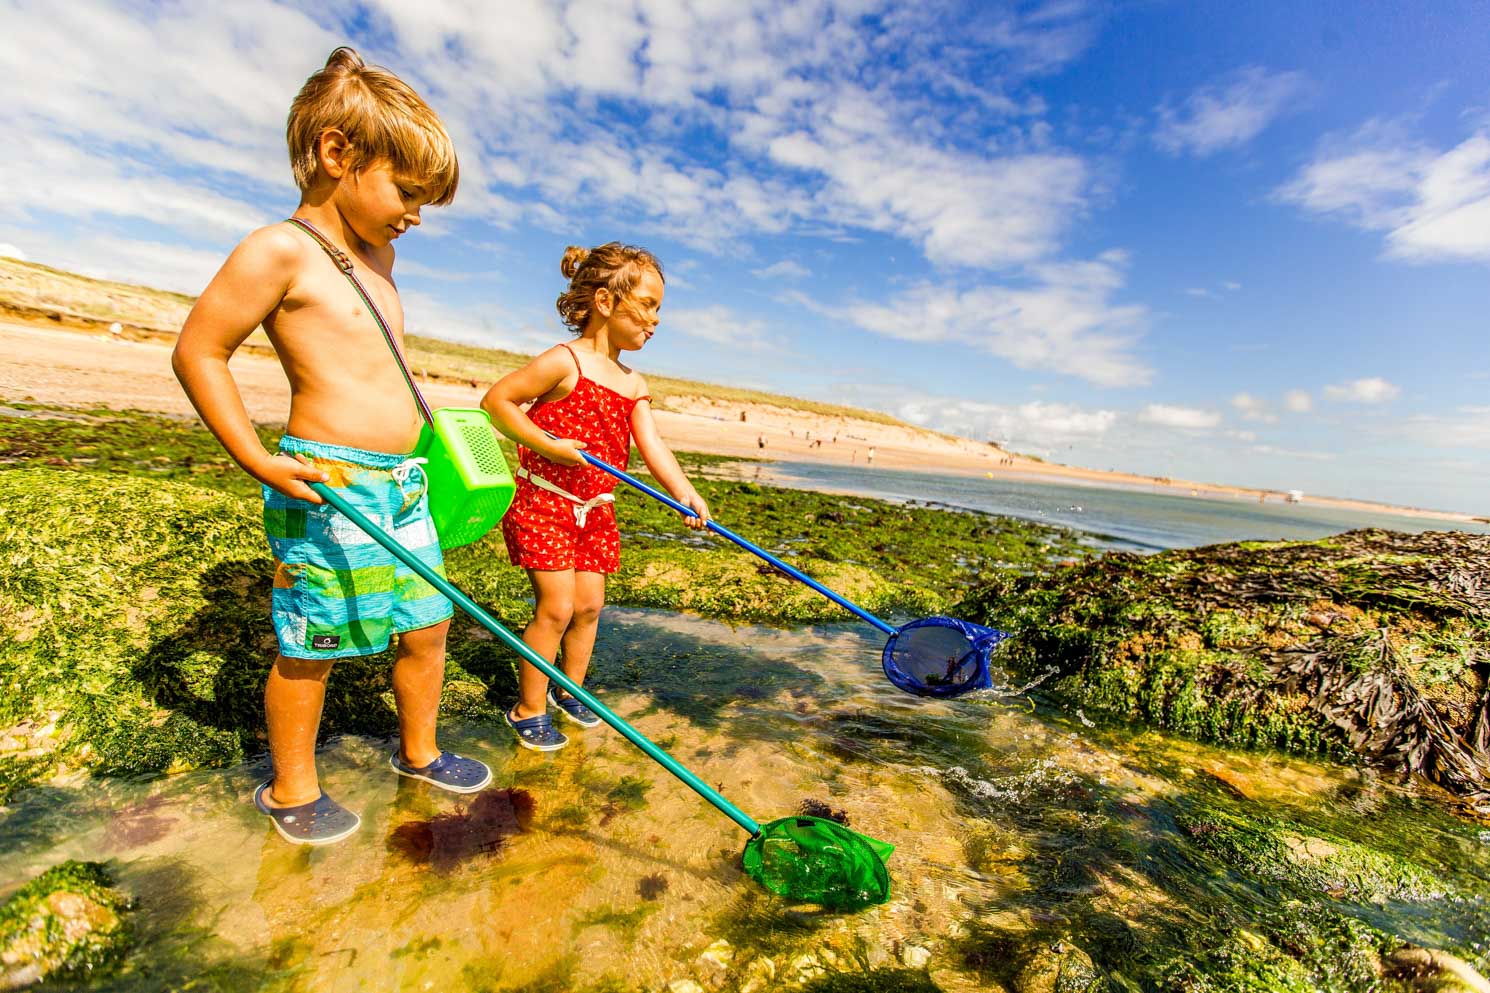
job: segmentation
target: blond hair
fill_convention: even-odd
[[[445,205],[454,199],[460,173],[453,143],[437,115],[414,90],[387,69],[366,65],[354,49],[342,46],[333,51],[322,69],[309,77],[293,101],[287,124],[287,139],[294,178],[302,191],[309,190],[318,170],[320,139],[329,130],[339,130],[350,144],[350,166],[354,172],[378,162],[388,162],[396,174],[427,186],[432,205]]]
[[[646,269],[652,269],[665,282],[660,261],[648,250],[613,241],[592,249],[569,245],[561,261],[561,272],[570,282],[569,288],[557,298],[556,306],[564,324],[577,333],[581,333],[591,317],[595,293],[598,289],[605,288],[618,305],[631,291]]]

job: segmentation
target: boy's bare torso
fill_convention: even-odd
[[[374,318],[347,278],[317,244],[303,233],[283,224],[276,233],[295,240],[299,256],[294,276],[281,303],[262,322],[288,378],[292,394],[287,432],[300,438],[368,450],[401,454],[413,450],[422,425],[421,415]],[[357,276],[403,348],[403,313],[391,275],[393,251],[390,246],[352,257]]]

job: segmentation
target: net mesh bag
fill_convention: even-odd
[[[923,696],[950,697],[993,686],[990,657],[996,646],[1010,635],[1003,632],[951,617],[930,617],[904,625],[887,641],[883,655],[883,668],[888,679],[900,689]]]
[[[761,826],[760,833],[748,840],[743,857],[743,871],[771,892],[797,901],[816,903],[836,910],[886,902],[890,893],[890,878],[885,862],[895,846],[860,834],[834,821],[811,816],[798,815],[781,818]]]

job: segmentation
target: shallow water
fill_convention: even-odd
[[[740,463],[731,469],[741,477],[765,483],[902,501],[913,500],[1067,526],[1107,537],[1112,546],[1149,551],[1245,540],[1314,539],[1357,528],[1375,527],[1402,531],[1457,530],[1490,535],[1490,525],[1440,519],[1369,513],[1318,506],[1215,497],[1177,495],[1171,490],[1156,492],[1142,489],[943,474],[812,463]]]
[[[1064,944],[1082,949],[1122,988],[1148,989],[1156,960],[1202,954],[1214,926],[1286,904],[1287,892],[1199,855],[1197,810],[1272,817],[1412,859],[1453,881],[1453,893],[1344,894],[1323,898],[1345,915],[1429,946],[1471,948],[1490,927],[1490,836],[1426,803],[1341,768],[1278,756],[1226,752],[1143,732],[1105,731],[1043,711],[1027,697],[926,701],[896,692],[877,670],[878,637],[862,624],[784,631],[639,610],[609,610],[603,622],[593,686],[614,708],[759,821],[795,812],[809,798],[844,812],[853,828],[894,843],[892,901],[856,914],[832,914],[770,898],[738,871],[743,832],[607,728],[576,732],[571,747],[549,756],[518,750],[504,729],[446,723],[441,744],[491,763],[497,780],[476,798],[453,797],[391,774],[388,741],[348,737],[329,742],[320,756],[325,788],[365,818],[361,831],[344,844],[312,850],[285,845],[247,801],[265,764],[146,780],[56,784],[22,793],[0,816],[0,895],[64,858],[109,860],[124,888],[138,897],[142,948],[104,989],[153,990],[166,988],[300,990],[658,990],[681,978],[724,989],[783,987],[818,974],[925,960],[943,990],[1010,990],[1019,955]]]

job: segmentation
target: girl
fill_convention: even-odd
[[[619,567],[619,537],[613,513],[615,478],[583,462],[581,450],[624,469],[633,439],[652,475],[674,498],[698,514],[684,519],[689,527],[702,529],[710,513],[658,433],[643,377],[619,361],[621,353],[640,350],[654,334],[665,289],[660,262],[647,250],[612,242],[591,250],[570,246],[560,265],[570,285],[555,304],[564,322],[577,337],[573,343],[557,345],[493,385],[481,402],[500,430],[519,445],[518,491],[502,525],[511,562],[526,570],[536,597],[535,617],[523,634],[524,642],[551,661],[562,647],[561,669],[578,684],[583,682],[592,652],[604,596],[605,576]],[[506,717],[522,746],[543,752],[561,749],[569,739],[553,726],[545,703],[551,703],[581,728],[599,725],[599,717],[576,698],[548,686],[548,678],[525,661],[519,671],[519,701]]]

